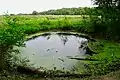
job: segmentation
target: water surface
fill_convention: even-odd
[[[86,56],[85,52],[86,54],[86,50],[87,49],[83,48],[83,43],[85,47],[87,44],[87,39],[74,35],[59,34],[55,33],[46,33],[48,34],[44,34],[38,37],[25,42],[26,46],[25,48],[21,48],[21,52],[23,56],[28,57],[26,58],[30,60],[29,64],[30,63],[31,64],[35,64],[32,66],[37,67],[43,67],[47,69],[52,69],[56,67],[56,69],[60,70],[64,69],[65,70],[69,70],[73,68],[77,62],[77,60],[69,59],[69,57],[77,57],[84,58]]]

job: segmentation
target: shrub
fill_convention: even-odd
[[[23,45],[24,39],[24,34],[23,30],[16,27],[14,26],[16,25],[14,22],[14,24],[8,20],[11,20],[11,17],[7,17],[9,16],[5,17],[5,22],[6,20],[5,25],[6,23],[6,28],[2,29],[4,28],[0,28],[0,62],[1,66],[0,64],[0,69],[8,69],[9,68],[10,69],[11,64],[12,66],[11,60],[12,56],[12,52],[16,52],[18,50],[13,50],[13,47],[16,46],[23,46],[24,44]]]

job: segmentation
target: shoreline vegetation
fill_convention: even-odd
[[[111,74],[113,72],[119,71],[120,69],[120,45],[119,22],[119,16],[116,14],[120,13],[118,11],[111,17],[110,18],[111,14],[106,14],[108,13],[100,10],[102,9],[97,9],[95,8],[94,12],[97,10],[101,11],[100,13],[96,13],[91,15],[88,14],[80,16],[69,15],[58,16],[60,15],[48,15],[50,16],[44,15],[40,16],[35,14],[33,15],[8,15],[0,16],[0,65],[0,80],[25,80],[29,78],[28,80],[35,80],[35,78],[39,78],[40,75],[33,75],[25,74],[25,72],[18,72],[18,66],[25,66],[25,67],[21,67],[21,70],[27,71],[33,73],[37,71],[34,68],[33,70],[26,67],[26,66],[27,62],[27,60],[22,60],[15,55],[20,54],[19,50],[13,49],[13,46],[19,46],[17,47],[25,46],[24,42],[25,40],[35,38],[45,32],[62,32],[60,31],[67,32],[72,32],[72,34],[81,33],[83,33],[79,35],[90,38],[96,41],[91,41],[88,43],[88,47],[94,52],[99,54],[94,54],[91,56],[87,56],[86,59],[74,58],[70,58],[72,59],[76,59],[81,61],[85,64],[86,64],[84,73],[83,74],[83,79],[90,80],[86,78],[84,74],[85,74],[90,77],[96,77],[103,76],[107,74]],[[43,77],[47,77],[50,73],[50,78],[54,78],[53,74],[57,73],[53,71],[49,71],[44,75],[47,75]],[[71,75],[71,74],[68,73],[65,74],[65,76],[63,72],[62,77],[63,77]],[[80,74],[72,74],[74,77],[76,76],[81,77]],[[114,10],[110,8],[109,12],[110,11]],[[90,59],[94,61],[88,61],[90,60],[88,59]],[[79,72],[82,69],[78,69]],[[99,14],[104,14],[105,15],[101,15]],[[93,60],[97,60],[98,61],[95,61]],[[91,73],[89,74],[86,73]],[[58,76],[60,75],[55,75]]]

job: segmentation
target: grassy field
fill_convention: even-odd
[[[87,29],[89,25],[90,19],[88,17],[84,17],[84,20],[83,17],[74,15],[70,16],[71,15],[60,16],[62,15],[57,16],[53,15],[47,15],[43,16],[39,15],[39,16],[34,15],[36,16],[31,15],[33,16],[29,15],[25,16],[24,15],[22,16],[12,16],[8,17],[10,18],[8,22],[8,23],[12,23],[9,25],[13,25],[17,27],[18,28],[22,28],[25,32],[26,34],[30,34],[35,33],[41,31],[58,30],[69,30],[80,31],[84,32],[82,31],[88,31],[88,32],[91,30],[87,30]]]

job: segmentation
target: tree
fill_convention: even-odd
[[[38,12],[37,11],[33,11],[32,14],[33,15],[38,15]]]
[[[99,6],[100,7],[116,7],[120,9],[120,0],[92,0],[94,4]]]
[[[107,37],[112,37],[110,38],[114,39],[112,38],[117,39],[115,38],[120,39],[120,33],[119,32],[120,28],[119,24],[120,26],[120,14],[119,16],[120,12],[120,0],[92,0],[94,4],[94,5],[98,5],[97,9],[102,10],[99,12],[101,12],[100,14],[102,17],[101,21],[102,19],[101,24],[102,24],[106,25],[103,27],[107,27],[106,32]]]

